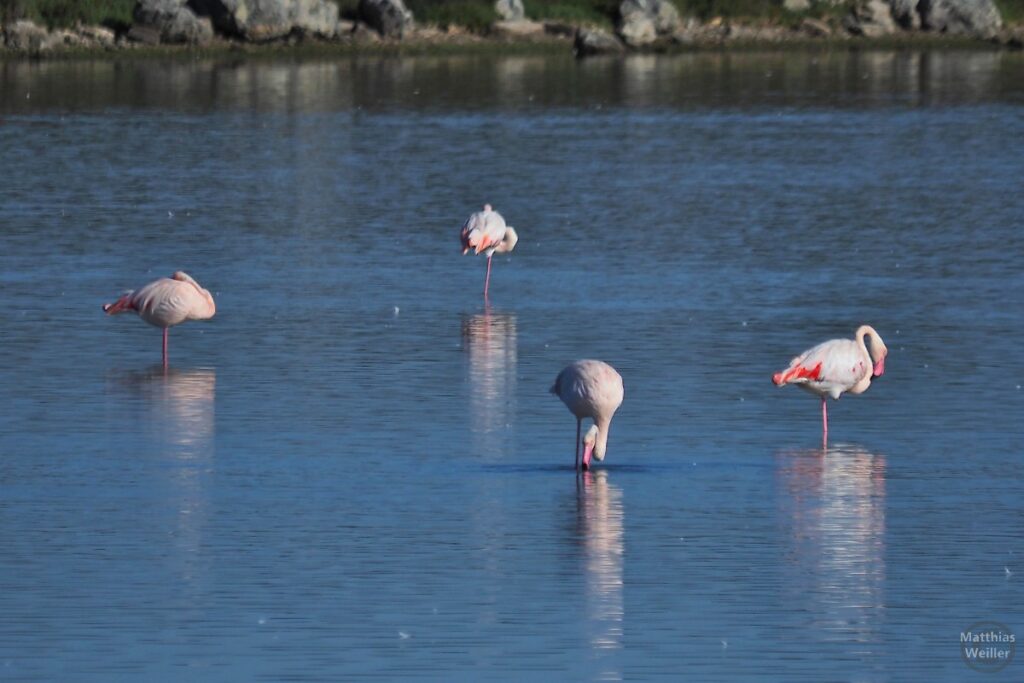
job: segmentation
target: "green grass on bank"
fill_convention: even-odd
[[[995,4],[999,9],[1005,24],[1017,25],[1024,23],[1024,0],[995,0]]]
[[[72,26],[78,23],[103,25],[119,30],[126,30],[132,23],[132,12],[137,0],[0,0],[0,21],[7,22],[24,17],[51,28]],[[815,1],[810,11],[799,13],[787,12],[783,7],[783,0],[673,0],[683,17],[692,17],[705,21],[718,17],[728,20],[795,24],[807,16],[836,19],[848,11],[853,0],[835,4]],[[493,6],[493,0],[404,0],[419,22],[443,26],[456,25],[481,33],[498,18]],[[616,20],[620,0],[523,0],[528,18],[541,21],[548,20],[610,27]],[[1006,24],[1024,24],[1024,0],[995,0]],[[353,19],[357,16],[358,0],[331,0],[338,5],[342,18]]]
[[[78,23],[107,26],[116,30],[125,30],[132,24],[132,15],[136,0],[0,0],[0,20],[7,22],[23,18],[29,19],[41,25],[45,25],[51,28],[73,26]]]

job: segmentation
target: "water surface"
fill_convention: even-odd
[[[1022,321],[1024,58],[1019,52],[716,53],[607,60],[473,57],[277,62],[0,62],[0,382],[0,596],[0,671],[10,680],[350,680],[355,678],[465,680],[967,681],[982,678],[960,661],[959,632],[978,620],[998,620],[1023,633]],[[866,393],[831,405],[830,448],[821,451],[818,402],[794,388],[775,389],[768,379],[798,351],[872,323],[891,349],[885,373]],[[574,419],[547,389],[569,360],[601,357],[623,374],[627,397],[613,424],[606,464],[579,479],[572,473]],[[169,371],[159,368],[160,332],[136,319],[103,317],[102,302],[182,268],[215,293],[217,317],[171,330]],[[481,300],[484,260],[458,255],[457,227],[481,203],[491,202],[521,233],[518,248],[494,262],[490,307]],[[1020,680],[1020,661],[987,680]]]

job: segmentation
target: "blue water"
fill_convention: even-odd
[[[691,55],[577,63],[567,57],[358,59],[329,62],[9,62],[0,64],[0,675],[7,680],[389,680],[1018,681],[1022,662],[988,676],[966,667],[958,637],[972,622],[994,620],[1024,634],[1024,479],[1022,457],[1024,287],[1020,140],[1024,140],[1024,59],[1019,52],[908,52]],[[827,338],[851,336],[859,323],[873,324],[890,348],[885,374],[863,395],[830,404],[830,446],[822,452],[818,401],[795,388],[775,389],[769,377],[799,352]],[[613,422],[606,463],[580,478],[572,473],[575,420],[547,389],[566,362],[591,356],[612,363],[624,377],[626,400]],[[106,318],[101,303],[182,268],[215,294],[217,317],[170,330],[170,369],[160,369],[160,332],[132,317]],[[458,226],[485,201],[499,209],[522,238],[513,254],[495,257],[488,307],[482,298],[484,259],[459,255]]]

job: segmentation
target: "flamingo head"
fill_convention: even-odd
[[[870,335],[870,352],[873,362],[872,377],[881,377],[884,373],[884,369],[885,361],[888,351],[887,347],[877,334]]]
[[[597,425],[592,425],[583,438],[583,470],[589,469],[592,456],[598,461],[602,461],[605,454],[605,445],[598,442],[598,437],[599,431]]]

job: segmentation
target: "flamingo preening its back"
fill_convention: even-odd
[[[774,374],[772,380],[778,386],[794,384],[821,397],[822,401],[823,441],[827,443],[828,427],[826,399],[830,396],[836,401],[843,393],[860,394],[867,390],[873,378],[882,376],[888,350],[878,333],[870,325],[863,325],[857,329],[854,339],[835,339],[824,342],[806,351],[792,360],[787,369]],[[864,338],[869,337],[870,353]]]
[[[582,418],[591,418],[594,422],[584,438],[582,469],[589,469],[592,455],[598,462],[605,458],[611,420],[624,398],[622,378],[616,370],[606,363],[596,360],[580,360],[571,364],[561,371],[550,391],[559,397],[567,407],[577,418],[575,466],[580,468],[580,435]]]
[[[204,320],[214,316],[216,309],[212,295],[185,272],[178,271],[170,278],[161,278],[149,283],[140,289],[126,293],[113,303],[104,304],[103,309],[109,316],[130,311],[137,313],[144,321],[152,325],[163,328],[162,360],[165,368],[168,362],[168,328],[189,320]]]
[[[487,270],[485,279],[484,296],[488,297],[489,280],[491,265],[491,260],[494,253],[507,253],[513,250],[518,240],[518,236],[514,228],[507,226],[502,216],[497,212],[493,210],[490,204],[485,204],[482,211],[472,213],[461,228],[460,239],[464,255],[472,248],[475,254],[483,252],[487,255]]]

